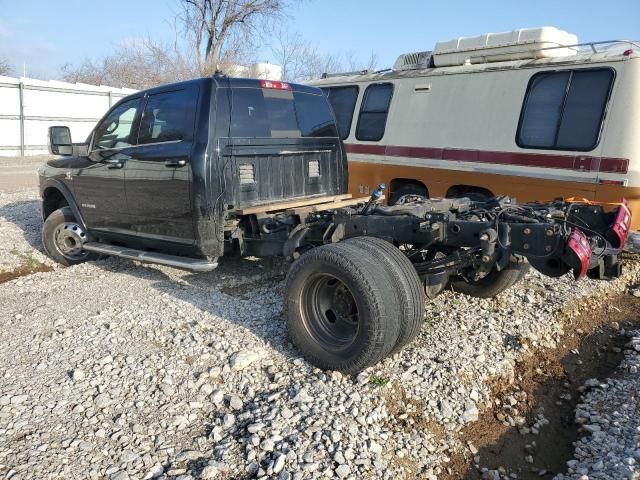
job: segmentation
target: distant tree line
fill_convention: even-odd
[[[14,72],[13,71],[10,65],[7,60],[0,58],[0,75],[8,76],[12,74]]]
[[[306,80],[319,77],[322,73],[351,70],[375,69],[377,61],[374,54],[365,62],[358,62],[352,53],[341,55],[320,52],[316,46],[307,41],[297,32],[292,33],[282,26],[288,9],[305,0],[178,0],[179,11],[175,19],[175,39],[173,43],[160,42],[150,38],[128,42],[119,46],[110,54],[99,60],[88,59],[76,64],[68,63],[62,67],[62,78],[67,81],[141,89],[165,83],[203,76],[213,75],[217,71],[231,74],[238,65],[251,65],[257,61],[257,44],[270,49],[275,63],[282,66],[284,79],[290,81]]]

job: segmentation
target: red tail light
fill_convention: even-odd
[[[260,82],[261,88],[265,89],[288,90],[292,90],[291,86],[289,83],[277,81],[264,80],[260,80]]]
[[[576,264],[572,265],[576,279],[582,278],[587,272],[591,261],[592,251],[589,241],[585,235],[579,229],[574,229],[571,234],[568,241],[567,246],[575,255],[579,261],[579,266]]]
[[[631,212],[628,206],[628,201],[623,198],[622,203],[618,209],[614,222],[611,228],[615,234],[619,241],[619,248],[623,247],[627,238],[630,229],[631,219]]]

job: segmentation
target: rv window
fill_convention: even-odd
[[[333,87],[323,89],[327,96],[335,114],[340,138],[344,140],[349,136],[355,107],[357,101],[359,90],[358,86],[347,86],[343,87]]]
[[[358,140],[371,141],[379,141],[384,135],[385,127],[390,103],[393,92],[393,84],[377,84],[371,85],[366,89],[362,103],[358,123],[356,130],[356,137]]]
[[[585,151],[592,150],[597,144],[614,73],[609,69],[584,69],[540,73],[533,76],[529,84],[522,112],[518,131],[517,142],[519,147]]]

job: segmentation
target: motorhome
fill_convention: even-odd
[[[548,200],[557,198],[580,197],[614,206],[626,198],[634,215],[632,230],[640,230],[640,42],[610,41],[580,44],[576,36],[553,27],[543,27],[454,39],[436,43],[434,50],[400,55],[393,68],[385,71],[327,75],[310,83],[325,90],[332,105],[349,160],[350,193],[366,193],[378,183],[386,183],[391,204],[408,193],[430,197],[469,197],[479,199],[496,195],[510,195],[521,201]],[[640,237],[637,232],[632,237],[634,245],[640,246]]]

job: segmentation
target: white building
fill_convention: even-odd
[[[27,78],[17,78],[0,76],[0,156],[34,155],[48,153],[48,127],[54,125],[66,125],[71,129],[72,137],[76,142],[83,141],[88,135],[96,123],[113,104],[123,97],[136,91],[131,89],[54,81],[45,81]]]
[[[243,77],[256,78],[266,80],[280,81],[282,78],[282,67],[279,65],[272,64],[268,62],[260,62],[249,66],[239,65],[231,65],[227,67],[225,73],[230,76],[235,77]]]
[[[36,155],[48,152],[48,127],[55,125],[65,125],[71,129],[72,139],[76,142],[84,141],[96,123],[112,105],[122,98],[136,91],[132,89],[64,82],[52,80],[44,81],[35,79],[0,76],[0,156]],[[245,76],[269,80],[281,80],[283,70],[280,66],[268,63],[258,63],[250,66],[237,65],[228,74],[234,76]]]

